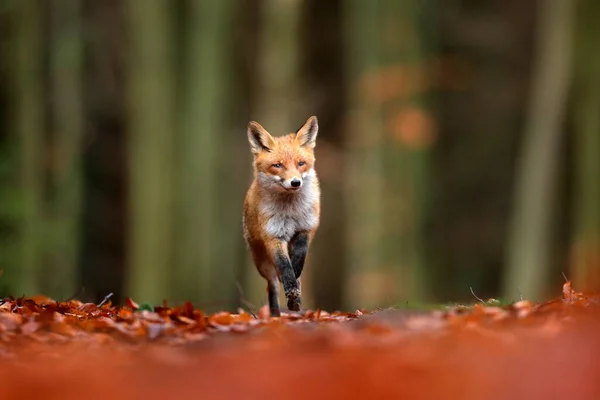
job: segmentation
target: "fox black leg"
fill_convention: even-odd
[[[299,286],[289,257],[283,249],[280,249],[275,256],[275,263],[279,271],[283,285],[285,295],[287,299],[287,303],[289,311],[300,311],[301,299]]]
[[[272,317],[280,317],[279,294],[279,282],[277,278],[268,281],[268,297],[270,313]]]
[[[308,249],[309,245],[309,237],[307,232],[298,232],[292,239],[290,243],[290,248],[289,252],[292,265],[296,279],[299,279],[303,270]]]

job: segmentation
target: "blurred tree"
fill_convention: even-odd
[[[232,224],[219,220],[218,206],[224,202],[234,209],[228,187],[221,193],[217,190],[219,169],[228,165],[219,166],[219,161],[227,151],[223,133],[230,109],[226,106],[225,98],[231,77],[228,59],[230,48],[227,33],[231,31],[235,6],[233,0],[207,1],[192,0],[185,3],[182,68],[180,88],[179,129],[177,139],[177,190],[178,200],[176,230],[177,271],[172,293],[180,300],[195,300],[205,304],[222,296],[233,288],[232,273],[227,274],[225,270],[234,271],[233,257],[236,253],[219,247],[227,242],[232,248],[231,241]],[[238,218],[232,223],[239,224]]]
[[[381,0],[368,3],[357,1],[347,3],[347,31],[350,102],[351,113],[348,123],[348,155],[346,167],[348,186],[349,262],[350,270],[346,298],[350,307],[371,307],[394,303],[400,300],[420,301],[427,297],[422,278],[427,275],[423,238],[423,227],[426,220],[429,183],[427,153],[433,141],[434,121],[429,102],[428,52],[434,43],[424,33],[422,26],[422,13],[432,12],[431,5],[411,1],[399,2]]]
[[[551,246],[551,235],[555,213],[555,188],[558,165],[557,161],[561,134],[563,127],[570,76],[573,3],[560,0],[549,0],[539,3],[539,13],[536,56],[532,80],[529,110],[529,117],[525,126],[514,195],[513,213],[508,238],[506,266],[503,291],[506,298],[514,298],[518,288],[527,299],[537,300],[544,296],[548,287]]]
[[[395,283],[389,289],[390,301],[423,301],[429,298],[425,282],[431,280],[423,234],[428,215],[430,178],[429,173],[429,151],[434,144],[436,125],[432,109],[432,91],[431,63],[436,47],[436,37],[431,25],[437,1],[395,1],[387,0],[382,2],[384,11],[381,22],[381,35],[383,68],[378,78],[374,101],[381,101],[385,114],[383,153],[385,188],[384,205],[384,231],[382,237],[382,250],[385,256],[384,264],[395,275]]]
[[[84,51],[84,89],[85,134],[82,146],[86,150],[83,159],[84,172],[83,205],[83,228],[80,270],[81,284],[84,289],[78,296],[82,301],[100,302],[108,293],[115,293],[111,300],[115,303],[122,302],[126,296],[124,275],[125,271],[128,233],[126,228],[128,220],[127,202],[128,182],[128,156],[126,102],[128,89],[126,68],[128,57],[126,2],[118,0],[107,0],[101,1],[85,0],[82,5],[84,17],[82,31],[85,42]]]
[[[600,53],[597,48],[600,40],[600,28],[596,22],[600,11],[600,3],[594,0],[579,0],[577,10],[576,49],[574,80],[574,91],[575,145],[573,159],[575,163],[574,212],[574,230],[572,234],[572,262],[574,283],[579,290],[600,290],[600,159],[599,155],[600,143]]]
[[[381,104],[369,94],[377,90],[377,82],[381,73],[381,43],[380,39],[382,10],[380,1],[350,0],[344,3],[346,56],[349,104],[347,125],[346,156],[344,168],[347,205],[346,219],[348,236],[346,240],[348,280],[345,286],[344,303],[346,307],[353,308],[362,307],[371,308],[383,304],[384,300],[381,286],[389,279],[384,263],[384,257],[381,251],[385,223],[383,210],[385,174],[383,162],[383,136],[385,123]]]
[[[345,192],[343,183],[347,177],[339,171],[343,171],[342,149],[345,138],[344,123],[346,100],[346,80],[344,74],[345,50],[343,44],[344,33],[342,27],[344,20],[342,13],[343,0],[309,0],[305,5],[301,22],[302,40],[302,85],[298,94],[303,100],[303,115],[317,115],[319,119],[319,134],[315,152],[317,159],[316,165],[321,185],[321,219],[319,229],[310,251],[305,269],[304,288],[311,287],[314,298],[314,307],[329,310],[337,310],[343,307],[343,288],[346,277],[345,270],[347,259],[345,248]]]
[[[173,40],[172,2],[168,0],[128,0],[126,7],[129,25],[130,49],[128,61],[128,75],[129,87],[128,100],[130,168],[129,195],[129,244],[128,294],[141,302],[159,302],[168,297],[173,254],[172,244],[173,222],[173,153],[174,109]]]
[[[228,224],[233,221],[229,231],[230,239],[221,244],[221,251],[235,258],[233,275],[230,282],[236,286],[237,307],[255,308],[261,305],[260,300],[264,298],[264,280],[262,284],[263,292],[251,302],[247,293],[252,286],[258,287],[260,278],[251,260],[249,251],[243,239],[241,217],[245,194],[252,179],[252,158],[247,138],[246,126],[250,119],[256,119],[254,112],[263,97],[262,84],[258,79],[260,67],[258,61],[261,56],[259,49],[262,27],[258,22],[262,13],[262,0],[249,0],[242,2],[236,2],[235,21],[232,33],[231,69],[232,73],[228,89],[227,100],[229,115],[227,119],[228,127],[225,131],[220,144],[227,157],[219,157],[219,165],[218,190],[222,196],[228,196],[227,201],[219,201],[220,209],[220,219]]]
[[[528,298],[541,297],[569,246],[575,283],[580,289],[600,287],[599,163],[597,153],[599,134],[598,32],[593,19],[600,11],[593,0],[579,0],[572,98],[574,137],[560,136],[567,92],[568,32],[569,5],[563,2],[449,1],[338,0],[158,1],[6,0],[0,3],[0,36],[10,38],[1,42],[0,93],[0,116],[10,123],[0,126],[0,269],[4,269],[0,291],[16,295],[43,292],[59,298],[73,293],[74,268],[79,258],[85,291],[79,297],[98,301],[109,292],[134,296],[139,301],[195,299],[206,309],[234,308],[236,272],[250,289],[241,295],[257,305],[266,301],[264,283],[249,261],[241,236],[241,203],[250,178],[250,156],[243,126],[251,119],[258,120],[277,136],[295,129],[308,115],[317,114],[320,124],[317,159],[323,197],[321,227],[303,275],[305,306],[328,308],[374,307],[405,300],[427,299],[429,283],[435,284],[436,301],[470,297],[470,284],[480,297],[495,296],[501,283],[509,301],[521,291]],[[505,233],[514,176],[519,176],[509,232]],[[129,252],[128,290],[121,291],[125,247]],[[539,28],[535,69],[530,69],[534,27]],[[523,144],[516,128],[528,112]],[[529,109],[522,102],[532,85]],[[433,100],[442,99],[433,119]],[[129,183],[125,178],[129,158]]]
[[[14,124],[13,131],[18,141],[19,155],[19,169],[22,201],[21,205],[22,215],[19,228],[21,258],[17,268],[20,276],[16,281],[14,290],[17,295],[35,295],[40,291],[39,281],[42,268],[42,228],[44,224],[43,213],[43,190],[44,130],[43,50],[42,43],[41,3],[37,0],[21,0],[13,4],[12,35],[14,42],[11,48],[14,59],[12,70],[12,98],[11,102],[14,106]]]
[[[479,1],[443,0],[436,11],[427,14],[438,18],[430,34],[440,35],[437,41],[439,51],[431,64],[437,85],[436,98],[437,135],[430,155],[431,171],[430,217],[426,229],[428,263],[431,267],[433,290],[436,301],[472,301],[470,285],[481,298],[498,297],[501,289],[504,264],[507,223],[511,210],[510,201],[515,173],[515,163],[521,135],[519,131],[527,116],[526,107],[531,75],[531,60],[534,47],[533,37],[538,3],[497,0]],[[519,294],[515,289],[513,298]]]
[[[19,137],[13,133],[17,123],[14,117],[16,110],[14,103],[16,90],[15,84],[0,85],[0,120],[6,123],[0,123],[0,197],[1,201],[0,210],[0,267],[3,271],[0,281],[0,297],[12,295],[15,283],[20,277],[18,267],[22,256],[18,250],[19,244],[18,230],[21,219],[21,191],[19,185],[19,158],[18,147]],[[15,42],[13,34],[17,31],[13,27],[15,2],[7,1],[0,6],[0,36],[5,40],[0,40],[0,82],[9,82],[14,81],[15,74],[14,55]]]
[[[220,58],[221,92],[217,98],[220,102],[219,119],[217,129],[220,133],[214,150],[219,156],[215,158],[215,193],[216,207],[213,221],[218,221],[217,230],[218,239],[213,249],[213,259],[211,269],[211,293],[213,307],[234,309],[240,306],[248,306],[245,301],[243,290],[243,274],[239,274],[241,268],[246,267],[246,248],[242,234],[241,213],[251,165],[248,161],[249,152],[245,126],[250,118],[246,111],[248,106],[243,75],[249,76],[252,72],[245,70],[245,65],[239,65],[238,51],[253,52],[258,26],[247,32],[244,22],[244,17],[251,25],[255,24],[254,14],[258,12],[252,8],[258,8],[254,0],[241,3],[232,1],[221,13],[221,30],[215,38],[221,40],[213,56]],[[244,272],[255,273],[252,269],[246,268]],[[252,54],[255,60],[257,55]]]
[[[52,181],[53,197],[51,219],[51,233],[48,237],[50,264],[43,272],[44,276],[42,291],[53,298],[64,298],[75,293],[81,232],[82,158],[83,117],[82,78],[82,57],[81,0],[52,0],[50,4],[51,21],[50,75],[52,90],[52,127],[53,139]]]

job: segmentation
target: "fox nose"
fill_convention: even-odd
[[[292,187],[296,187],[296,188],[300,186],[301,185],[301,181],[299,179],[295,178],[294,178],[290,183]]]

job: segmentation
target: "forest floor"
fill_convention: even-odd
[[[483,302],[467,307],[458,306],[435,311],[385,310],[375,312],[331,313],[316,310],[270,318],[265,308],[256,316],[243,312],[236,314],[225,312],[208,315],[188,303],[176,308],[157,307],[150,311],[128,299],[125,306],[114,306],[108,301],[101,305],[76,301],[57,303],[45,297],[0,300],[0,399],[93,399],[188,398],[219,399],[252,398],[269,399],[347,398],[400,399],[551,399],[556,398],[597,399],[600,389],[600,295],[576,293],[567,281],[559,298],[543,303],[522,301],[503,307]]]

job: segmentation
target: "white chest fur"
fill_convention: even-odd
[[[267,196],[263,198],[260,207],[261,213],[267,218],[266,233],[270,236],[279,238],[286,241],[290,240],[297,231],[306,231],[314,228],[318,222],[314,207],[319,200],[319,193],[311,183],[304,186],[300,192],[296,194]]]

